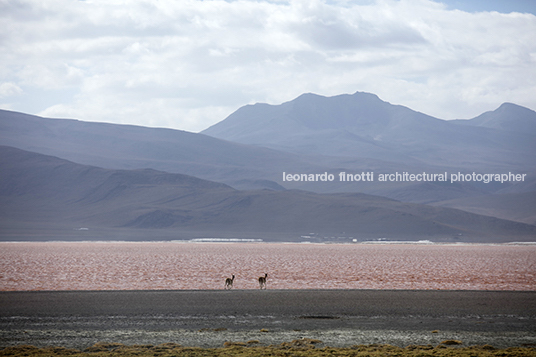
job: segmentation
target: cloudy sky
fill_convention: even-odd
[[[383,100],[408,107],[442,119],[471,118],[485,111],[496,109],[502,102],[512,102],[536,110],[536,0],[518,0],[253,0],[0,0],[0,108],[44,116],[172,128],[197,132],[223,119],[241,106],[258,102],[280,104],[307,92],[329,96],[360,91],[375,93]]]

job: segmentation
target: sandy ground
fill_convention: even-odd
[[[436,345],[447,339],[461,340],[466,346],[489,344],[499,348],[515,346],[536,346],[536,292],[486,291],[413,291],[391,290],[274,290],[182,291],[93,291],[45,292],[0,292],[0,346],[31,344],[39,347],[54,345],[83,349],[102,341],[131,344],[155,344],[174,342],[185,346],[220,347],[227,341],[241,341],[258,340],[261,345],[270,345],[301,338],[311,338],[321,340],[325,346],[345,347],[357,344],[385,343],[403,347],[414,344]]]

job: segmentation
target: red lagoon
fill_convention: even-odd
[[[260,243],[94,242],[71,243],[61,242],[41,243],[0,243],[0,291],[55,290],[145,290],[168,289],[223,289],[227,278],[235,275],[233,289],[259,289],[258,278],[267,274],[267,289],[399,289],[486,290],[536,290],[536,245],[485,245],[389,244],[304,244]]]

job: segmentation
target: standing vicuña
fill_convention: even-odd
[[[266,272],[264,277],[262,277],[262,276],[258,278],[260,289],[266,289],[266,283],[267,275]]]
[[[225,289],[231,289],[233,287],[233,283],[234,281],[235,275],[232,275],[232,278],[227,278],[225,282]]]

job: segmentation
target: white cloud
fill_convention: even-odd
[[[292,1],[202,1],[98,0],[0,1],[0,19],[4,25],[0,31],[0,94],[9,92],[10,109],[50,116],[176,128],[194,131],[201,130],[222,119],[240,106],[254,102],[281,103],[308,91],[328,95],[366,91],[378,94],[382,99],[442,118],[468,118],[498,107],[502,102],[509,101],[536,109],[536,49],[533,39],[536,32],[536,16],[530,14],[487,12],[470,13],[449,9],[440,3],[427,0],[328,1],[314,0]],[[49,93],[38,100],[30,94]]]
[[[22,89],[18,86],[15,84],[11,82],[0,83],[0,98],[5,97],[7,97],[15,95],[22,93]]]

